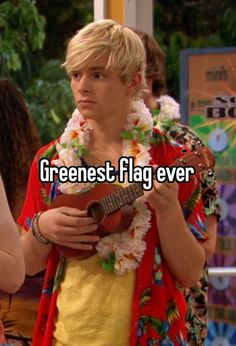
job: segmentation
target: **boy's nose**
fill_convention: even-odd
[[[84,75],[83,74],[78,82],[78,91],[88,91],[89,89],[89,80],[88,76]]]

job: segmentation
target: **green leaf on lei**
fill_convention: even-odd
[[[133,134],[129,131],[122,131],[120,135],[121,137],[122,138],[128,140],[133,139]]]
[[[138,136],[139,143],[140,141],[141,143],[144,142],[146,138],[145,133],[141,132]]]
[[[174,123],[172,119],[164,118],[160,118],[158,119],[157,120],[156,124],[162,131],[167,132],[168,132],[168,130],[172,127]]]
[[[72,147],[74,148],[79,146],[79,142],[78,138],[75,138],[72,142]]]
[[[162,142],[168,141],[166,136],[164,136],[157,132],[153,132],[153,135],[151,139],[151,143],[156,144],[156,145]]]
[[[152,130],[147,130],[144,132],[145,136],[146,136],[150,134],[151,134]]]
[[[160,109],[154,108],[152,111],[152,116],[155,117],[159,115],[160,111]]]
[[[56,143],[51,144],[47,149],[46,149],[42,155],[40,155],[40,158],[47,158],[49,159],[53,157],[56,153]]]
[[[100,266],[101,265],[103,269],[110,272],[114,270],[114,267],[116,259],[115,253],[110,253],[107,258],[104,259],[100,259],[99,261]]]
[[[79,145],[78,148],[77,156],[80,157],[86,156],[88,153],[88,149],[83,145]]]
[[[153,144],[157,144],[158,143],[158,139],[154,137],[152,137],[151,142]]]

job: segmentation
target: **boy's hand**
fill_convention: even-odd
[[[179,207],[178,196],[178,184],[175,182],[170,182],[160,183],[155,180],[154,181],[152,190],[148,191],[144,193],[151,208],[155,210],[158,214],[163,212],[167,212],[173,208]]]
[[[75,208],[63,207],[59,207],[43,212],[40,216],[38,222],[40,231],[41,231],[44,237],[53,243],[76,249],[88,250],[92,249],[92,246],[86,243],[98,242],[100,240],[99,236],[95,235],[88,234],[97,230],[97,224],[95,224],[93,218],[87,216],[87,211],[82,211]]]

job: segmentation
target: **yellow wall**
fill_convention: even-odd
[[[112,19],[116,21],[121,24],[124,24],[124,1],[126,0],[107,0],[107,18]]]

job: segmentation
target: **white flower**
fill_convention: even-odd
[[[129,131],[132,130],[132,129],[134,125],[143,129],[143,131],[152,130],[153,126],[153,119],[151,114],[148,108],[147,108],[142,100],[131,103],[133,104],[132,105],[132,110],[130,114],[128,115],[127,119],[127,123],[124,129]]]
[[[83,119],[83,117],[80,113],[78,109],[76,108],[72,114],[72,115],[67,124],[67,128],[68,130],[72,130],[76,129],[80,127],[80,123]]]
[[[180,119],[180,108],[178,103],[171,97],[167,95],[163,95],[157,99],[157,101],[160,105],[160,112],[158,116],[159,117],[161,118],[162,117],[166,119]]]
[[[76,154],[74,150],[74,149],[70,148],[72,149],[62,149],[59,153],[59,159],[61,159],[66,167],[75,166],[79,166],[81,165],[81,161],[79,157]]]

